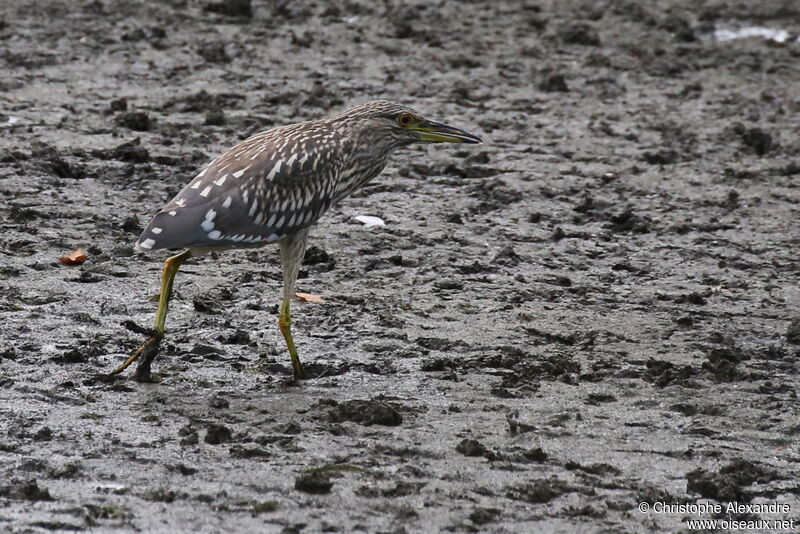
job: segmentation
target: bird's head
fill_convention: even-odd
[[[464,130],[428,119],[409,107],[392,101],[384,100],[376,100],[360,105],[332,118],[333,121],[342,120],[354,126],[358,126],[362,133],[373,143],[377,145],[388,144],[394,147],[402,146],[414,143],[468,143],[473,144],[482,143],[482,139]]]

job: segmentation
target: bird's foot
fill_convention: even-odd
[[[306,375],[303,367],[298,358],[295,361],[294,357],[292,362],[293,372],[293,380],[302,380],[306,378]]]
[[[146,341],[119,366],[110,373],[110,375],[115,375],[122,372],[135,361],[141,359],[134,376],[135,380],[141,382],[151,382],[150,368],[151,364],[158,352],[163,334],[156,333]]]

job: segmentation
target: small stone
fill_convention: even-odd
[[[570,490],[568,486],[564,481],[553,478],[551,479],[544,479],[536,480],[521,486],[511,489],[508,494],[509,497],[534,504],[546,503]]]
[[[649,164],[654,165],[669,165],[677,162],[680,158],[678,152],[672,149],[664,149],[654,152],[647,151],[641,154],[642,159]]]
[[[565,44],[574,44],[586,46],[600,46],[600,40],[598,34],[593,28],[586,24],[582,23],[575,23],[560,29],[559,35]]]
[[[761,156],[771,151],[774,145],[773,139],[772,135],[759,128],[755,127],[747,129],[741,133],[742,142],[753,150],[757,155]]]
[[[128,110],[128,103],[126,98],[120,98],[110,102],[109,107],[110,111],[115,112],[119,112]]]
[[[352,421],[367,426],[374,424],[388,426],[396,426],[402,424],[402,417],[395,408],[386,402],[374,400],[351,400],[338,405],[330,411],[329,417],[332,422]]]
[[[227,427],[223,425],[215,423],[213,423],[208,426],[204,440],[206,443],[214,445],[220,444],[229,441],[232,437],[232,431]]]
[[[312,245],[305,252],[302,264],[305,266],[312,266],[322,264],[327,264],[331,266],[330,271],[337,261],[326,251],[318,246]]]
[[[464,288],[464,284],[458,280],[454,280],[447,279],[443,280],[435,281],[434,285],[437,289],[448,290],[461,290]]]
[[[46,488],[40,488],[36,480],[21,481],[17,480],[12,480],[9,485],[0,486],[0,496],[10,499],[16,500],[39,501],[52,500],[52,497]]]
[[[532,448],[522,453],[522,456],[527,460],[533,462],[545,462],[548,458],[548,454],[539,447],[535,447],[537,448]]]
[[[264,458],[268,458],[272,456],[270,452],[262,448],[254,446],[239,446],[237,445],[230,448],[229,450],[231,457],[236,458],[245,459]]]
[[[52,430],[48,427],[43,427],[36,432],[33,437],[34,441],[48,441],[52,440]]]
[[[229,408],[230,404],[228,400],[222,397],[218,396],[213,396],[209,401],[209,407],[215,409],[224,409]]]
[[[207,61],[213,63],[225,63],[230,62],[230,57],[227,53],[224,42],[217,41],[201,44],[198,48],[198,54]]]
[[[85,363],[88,359],[85,353],[77,348],[73,348],[66,351],[62,353],[61,357],[55,358],[57,362],[69,364],[76,363]]]
[[[136,234],[140,234],[143,229],[137,218],[134,216],[128,216],[123,222],[120,226],[120,229],[126,232]]]
[[[174,469],[179,473],[184,476],[191,476],[197,473],[198,469],[194,467],[186,465],[182,463],[174,465]]]
[[[225,344],[245,345],[250,343],[251,341],[250,335],[247,331],[239,329],[228,335],[221,338],[220,340]]]
[[[126,161],[136,163],[142,163],[150,160],[150,156],[148,151],[145,147],[141,146],[141,142],[138,137],[133,140],[122,144],[113,149],[111,152],[112,157],[122,161]]]
[[[317,471],[312,471],[298,476],[295,481],[295,489],[306,493],[317,494],[324,494],[329,493],[334,483],[330,480],[329,476]]]
[[[477,525],[483,525],[491,522],[495,520],[501,513],[499,509],[493,508],[477,508],[471,512],[469,516],[470,521]]]
[[[569,91],[564,74],[558,73],[551,73],[546,76],[539,82],[538,86],[541,91],[548,92],[567,92]]]
[[[213,12],[228,16],[236,17],[251,18],[253,15],[251,0],[222,0],[218,2],[212,2],[205,5],[204,9],[209,12]]]
[[[456,446],[456,451],[466,456],[484,456],[488,452],[485,446],[478,441],[473,439],[464,439]]]
[[[205,119],[205,125],[219,126],[226,124],[226,117],[222,109],[212,109],[206,112]]]
[[[197,445],[199,442],[199,436],[197,430],[193,430],[180,440],[180,445],[186,446]]]
[[[499,250],[490,263],[508,266],[512,267],[518,265],[521,259],[511,245],[506,245]]]
[[[147,131],[151,129],[152,123],[150,117],[146,112],[140,111],[136,111],[119,114],[114,121],[119,125],[136,131]]]
[[[690,292],[686,297],[686,301],[691,304],[698,305],[705,305],[707,302],[705,298],[702,294],[695,292]]]

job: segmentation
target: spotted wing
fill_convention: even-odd
[[[306,123],[263,132],[244,141],[219,157],[202,171],[157,214],[139,238],[136,247],[143,249],[223,247],[272,243],[315,222],[330,206],[335,194],[340,164],[337,155],[341,153],[331,132],[322,127],[312,128]]]

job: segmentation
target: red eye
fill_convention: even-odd
[[[411,122],[412,120],[412,116],[408,113],[403,113],[398,117],[398,121],[399,125],[404,127],[408,126]]]

